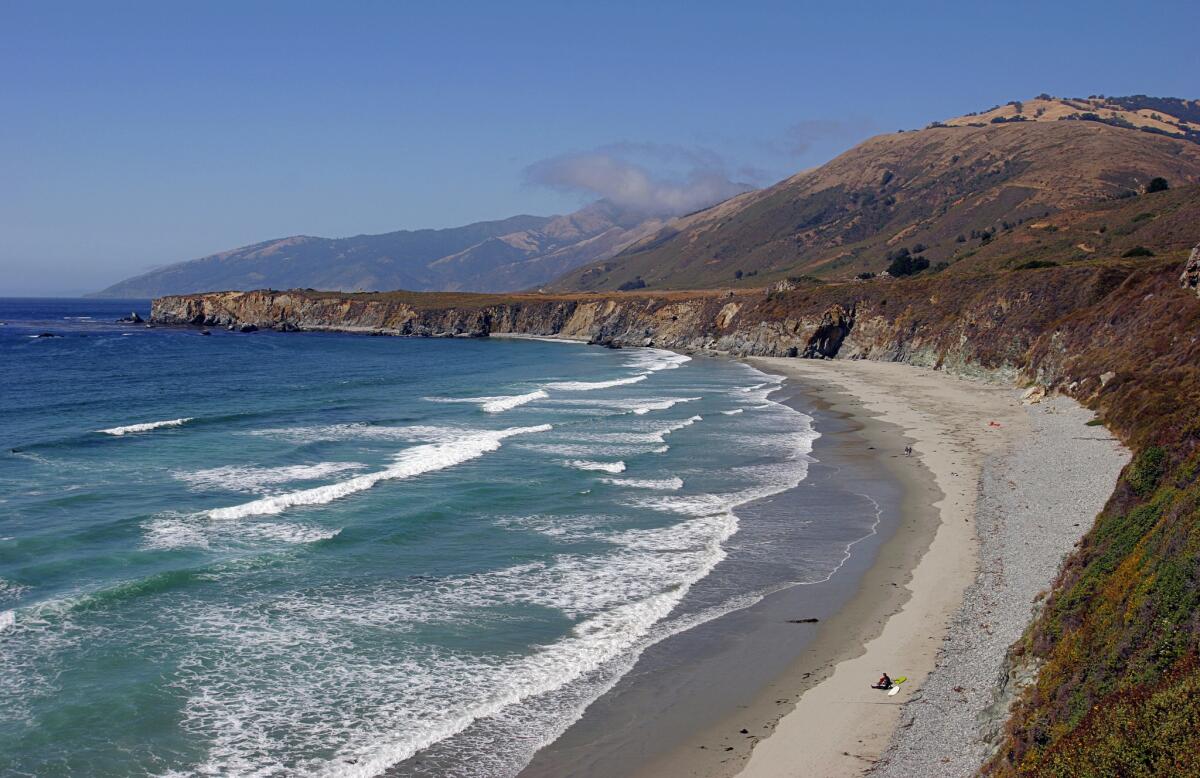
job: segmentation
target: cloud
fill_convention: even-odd
[[[731,180],[719,155],[708,150],[664,144],[623,142],[606,145],[591,151],[564,154],[534,163],[525,169],[525,178],[528,183],[574,193],[581,193],[606,199],[621,207],[649,215],[678,215],[701,209],[755,187]]]

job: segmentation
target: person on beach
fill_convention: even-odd
[[[888,674],[884,672],[878,682],[870,688],[885,690],[890,689],[893,684],[892,680]]]

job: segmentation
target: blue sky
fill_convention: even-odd
[[[1147,94],[1200,98],[1200,3],[705,3],[559,3],[65,2],[0,2],[0,294],[81,294],[151,267],[269,238],[300,233],[331,236],[458,224],[521,213],[566,213],[595,195],[543,184],[545,162],[589,153],[633,161],[668,183],[710,173],[738,183],[765,184],[826,160],[865,137],[1036,95]]]

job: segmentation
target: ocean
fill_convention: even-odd
[[[817,509],[757,514],[746,508],[803,482],[818,435],[812,416],[778,401],[780,380],[736,361],[533,339],[407,339],[323,333],[237,333],[114,323],[133,309],[147,317],[148,301],[2,299],[0,314],[0,775],[513,776],[623,676],[647,647],[789,586],[826,580],[844,563],[853,544],[875,532],[880,513],[869,497],[831,523]]]

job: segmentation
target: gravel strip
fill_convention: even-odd
[[[1006,650],[1023,635],[1034,611],[1034,599],[1051,586],[1063,560],[1094,520],[1113,490],[1119,472],[1129,459],[1129,452],[1102,426],[1084,426],[1094,415],[1067,397],[1053,397],[1028,407],[1031,433],[1003,454],[986,459],[981,476],[976,522],[980,543],[980,571],[976,581],[965,593],[963,605],[951,621],[935,670],[902,709],[900,724],[872,777],[972,776],[991,752],[986,739],[995,726],[992,707],[1003,678]]]

